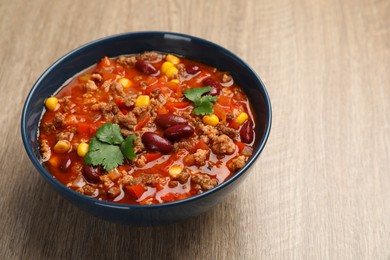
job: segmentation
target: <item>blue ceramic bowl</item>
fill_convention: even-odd
[[[33,86],[24,104],[21,121],[21,130],[23,142],[28,156],[45,180],[56,189],[61,196],[78,207],[98,217],[115,222],[134,226],[157,225],[174,222],[198,215],[216,204],[233,191],[236,186],[249,174],[251,167],[259,156],[265,145],[270,132],[271,122],[271,110],[270,101],[265,86],[253,70],[237,56],[222,47],[208,41],[188,35],[166,32],[137,32],[111,36],[84,45],[72,51],[61,58],[46,70]],[[216,67],[221,70],[230,72],[235,80],[243,89],[249,97],[256,113],[255,117],[257,136],[253,155],[245,166],[231,178],[211,190],[184,200],[156,205],[126,205],[100,201],[80,194],[66,187],[55,179],[51,175],[42,163],[37,140],[38,127],[44,106],[44,100],[55,92],[69,79],[86,68],[97,63],[103,56],[114,57],[124,54],[140,53],[149,50],[177,54]]]

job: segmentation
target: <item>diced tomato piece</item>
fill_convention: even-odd
[[[217,103],[215,103],[213,107],[214,111],[214,113],[221,121],[225,121],[227,116],[227,113],[226,108],[223,107]]]
[[[77,127],[77,130],[80,135],[90,135],[92,130],[92,129],[91,125],[83,123],[79,123]]]
[[[135,130],[138,131],[142,129],[150,120],[151,117],[150,116],[146,116],[144,119],[139,121],[135,127]]]
[[[181,97],[183,96],[182,89],[180,85],[181,84],[177,82],[173,82],[171,81],[166,83],[166,86],[174,92],[176,97]]]
[[[228,107],[230,107],[232,103],[232,99],[231,97],[223,96],[219,96],[219,99],[218,97],[217,103],[218,103],[223,106]]]
[[[195,161],[194,160],[194,156],[193,154],[189,154],[183,158],[183,161],[184,165],[189,166],[190,166],[194,165]]]
[[[235,119],[231,121],[228,126],[231,128],[238,130],[240,127],[239,123],[238,123]]]
[[[200,140],[196,143],[195,148],[195,149],[199,149],[208,150],[210,149],[208,145],[202,140]]]
[[[158,82],[158,79],[157,78],[152,76],[148,76],[146,79],[146,83],[148,86],[154,84]]]
[[[145,191],[145,190],[142,184],[139,183],[139,184],[132,186],[126,186],[126,190],[134,197],[137,199],[140,198]]]
[[[105,70],[103,70],[102,72],[101,70],[101,74],[102,76],[104,81],[109,80],[115,80],[117,78],[117,74],[115,74]]]
[[[161,89],[164,85],[165,87],[165,83],[161,82],[157,82],[157,83],[149,85],[145,90],[145,93],[148,94],[152,93],[154,89],[160,88]]]
[[[115,100],[115,104],[120,107],[124,106],[124,101],[122,97],[117,97]]]
[[[177,109],[183,109],[189,106],[191,104],[188,102],[184,101],[182,102],[169,102],[165,104],[165,106],[170,112],[174,112]]]
[[[148,153],[144,154],[144,156],[147,162],[153,161],[161,157],[162,155],[162,154],[158,152],[156,153]]]
[[[120,109],[122,113],[122,114],[127,115],[129,111],[128,110],[124,108],[120,108]]]
[[[159,114],[167,114],[170,112],[166,109],[168,108],[162,107],[156,112]]]
[[[176,197],[175,194],[170,192],[171,193],[163,194],[165,195],[161,196],[161,199],[165,202],[170,202],[174,200],[175,200]]]
[[[246,144],[241,142],[235,142],[235,143],[239,150],[239,152],[243,152],[242,151],[246,146]]]

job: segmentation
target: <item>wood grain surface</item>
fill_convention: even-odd
[[[0,170],[0,259],[390,259],[390,1],[384,0],[271,0],[214,0],[129,1],[123,0],[99,1],[0,0]],[[244,59],[261,76],[270,94],[273,110],[273,124],[270,139],[252,173],[229,198],[205,214],[182,223],[152,228],[132,228],[109,223],[95,218],[67,203],[40,177],[25,153],[20,136],[20,117],[23,104],[32,85],[50,64],[69,51],[92,40],[117,33],[146,30],[156,30],[180,32],[204,38],[226,47]]]

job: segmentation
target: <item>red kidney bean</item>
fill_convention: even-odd
[[[146,74],[153,75],[158,73],[158,70],[150,63],[146,61],[142,60],[138,60],[135,64],[135,67],[142,72]]]
[[[253,122],[249,120],[247,120],[243,125],[240,130],[240,137],[242,142],[247,143],[251,143],[253,140],[254,129],[253,128]]]
[[[172,140],[179,140],[179,139],[191,136],[194,132],[194,128],[191,126],[187,124],[178,124],[167,128],[164,132],[164,136]]]
[[[221,86],[219,82],[215,80],[210,77],[208,77],[202,81],[203,86],[210,86],[210,95],[214,96],[219,95],[221,90]]]
[[[102,173],[102,166],[100,165],[96,167],[91,165],[87,165],[85,164],[82,169],[83,176],[89,181],[94,182],[99,180]]]
[[[205,78],[202,82],[202,85],[205,86],[207,86],[219,88],[221,87],[218,81],[215,80],[210,77],[207,77],[209,78]]]
[[[66,172],[69,168],[71,164],[71,160],[69,155],[67,154],[62,157],[60,162],[59,167],[61,171]]]
[[[194,65],[186,67],[186,72],[189,74],[193,75],[199,72],[200,71],[200,67],[196,65]]]
[[[172,151],[173,147],[172,143],[167,139],[155,133],[151,132],[145,132],[142,136],[142,141],[147,149],[160,152],[163,153],[168,153]]]
[[[160,126],[164,128],[168,128],[174,125],[186,123],[189,121],[185,118],[177,115],[171,114],[158,114],[156,117],[155,122]]]

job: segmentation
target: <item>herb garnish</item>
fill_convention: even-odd
[[[217,99],[217,97],[209,95],[203,95],[206,93],[210,91],[211,87],[207,86],[208,87],[199,88],[195,88],[189,89],[184,92],[185,97],[195,103],[195,108],[192,112],[193,114],[200,115],[212,114],[214,112],[213,108],[213,104]]]
[[[107,123],[98,128],[96,135],[92,138],[89,144],[89,148],[88,152],[84,158],[85,163],[96,166],[102,165],[105,170],[108,171],[119,166],[123,164],[123,161],[125,157],[129,159],[135,159],[136,157],[134,149],[134,141],[137,137],[134,135],[129,135],[125,140],[121,134],[119,125],[110,123]]]

